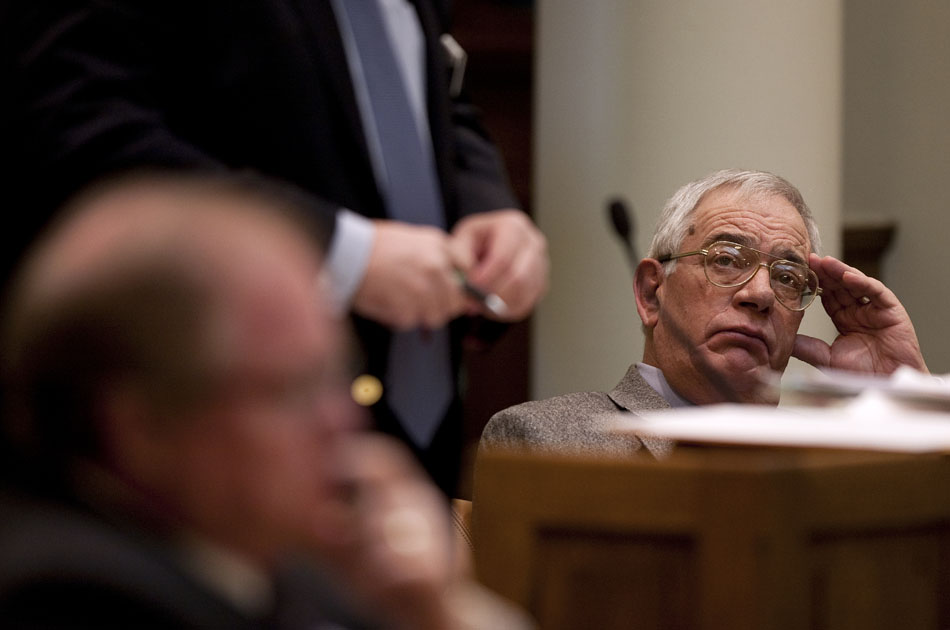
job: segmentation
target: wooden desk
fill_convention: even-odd
[[[544,629],[611,628],[790,629],[950,629],[950,458],[833,451],[711,449],[680,449],[669,459],[594,460],[495,453],[481,456],[476,467],[473,525],[478,575],[483,582],[532,611]]]

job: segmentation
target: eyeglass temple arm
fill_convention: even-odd
[[[707,249],[698,250],[690,252],[686,252],[675,254],[668,254],[662,255],[656,258],[657,262],[663,263],[667,262],[684,257],[695,255],[701,255],[705,256],[709,254]]]

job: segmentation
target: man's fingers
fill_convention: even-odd
[[[415,226],[387,221],[377,221],[376,237],[364,277],[354,296],[353,308],[359,314],[400,330],[410,329],[419,326],[434,328],[441,326],[462,313],[466,307],[466,299],[457,282],[456,268],[468,265],[465,253],[455,253],[447,234],[430,226]]]
[[[831,256],[819,257],[813,254],[809,261],[819,278],[819,283],[826,298],[835,300],[843,307],[873,304],[880,307],[889,307],[900,304],[895,295],[880,281],[865,274],[859,270]]]
[[[822,340],[803,334],[797,334],[793,349],[792,356],[809,364],[818,368],[830,366],[831,349],[829,345]]]
[[[465,246],[470,248],[473,258],[473,264],[469,279],[481,287],[492,289],[505,275],[518,257],[527,255],[536,256],[546,252],[546,241],[541,233],[529,218],[520,210],[506,209],[483,213],[466,218],[458,223],[453,231],[453,237]]]
[[[508,318],[514,321],[520,320],[528,315],[547,290],[548,271],[547,270],[547,257],[526,257],[519,258],[512,267],[508,276],[498,288],[497,292],[505,300],[509,307]]]

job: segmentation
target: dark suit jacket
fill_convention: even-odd
[[[155,533],[136,527],[133,520],[121,517],[107,518],[83,507],[58,500],[53,501],[2,491],[0,499],[0,626],[12,629],[60,630],[70,628],[200,629],[225,628],[236,630],[348,628],[371,628],[351,611],[325,575],[312,567],[297,564],[280,575],[276,582],[275,610],[260,618],[251,617],[192,577],[176,563],[170,546]]]
[[[654,456],[662,456],[670,452],[671,444],[668,440],[613,433],[609,430],[614,420],[622,413],[671,408],[669,404],[642,378],[636,366],[632,365],[617,386],[611,392],[579,392],[557,396],[546,400],[526,402],[500,411],[491,418],[482,435],[480,449],[500,448],[523,449],[566,453],[629,454],[645,446]]]
[[[110,172],[138,166],[163,166],[192,169],[249,169],[290,182],[306,191],[314,215],[332,232],[336,208],[344,206],[369,217],[384,217],[385,210],[372,170],[340,37],[330,0],[86,0],[8,0],[0,6],[3,86],[0,145],[6,163],[0,171],[7,208],[2,251],[4,276],[24,247],[48,221],[53,208],[81,186]],[[431,0],[414,0],[426,38],[429,120],[449,228],[463,215],[515,205],[499,157],[468,101],[448,99],[448,63],[438,39],[445,26],[443,10]],[[445,488],[453,485],[462,432],[450,422],[445,435],[440,434],[424,461]],[[381,377],[386,367],[389,331],[371,321],[354,321],[367,358],[366,370]],[[382,429],[405,437],[383,402],[373,411]],[[453,325],[456,366],[465,322]]]

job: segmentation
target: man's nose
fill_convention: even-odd
[[[775,297],[774,292],[771,286],[770,269],[765,263],[759,262],[752,276],[737,292],[735,296],[740,305],[751,306],[760,311],[768,311],[774,305]]]

